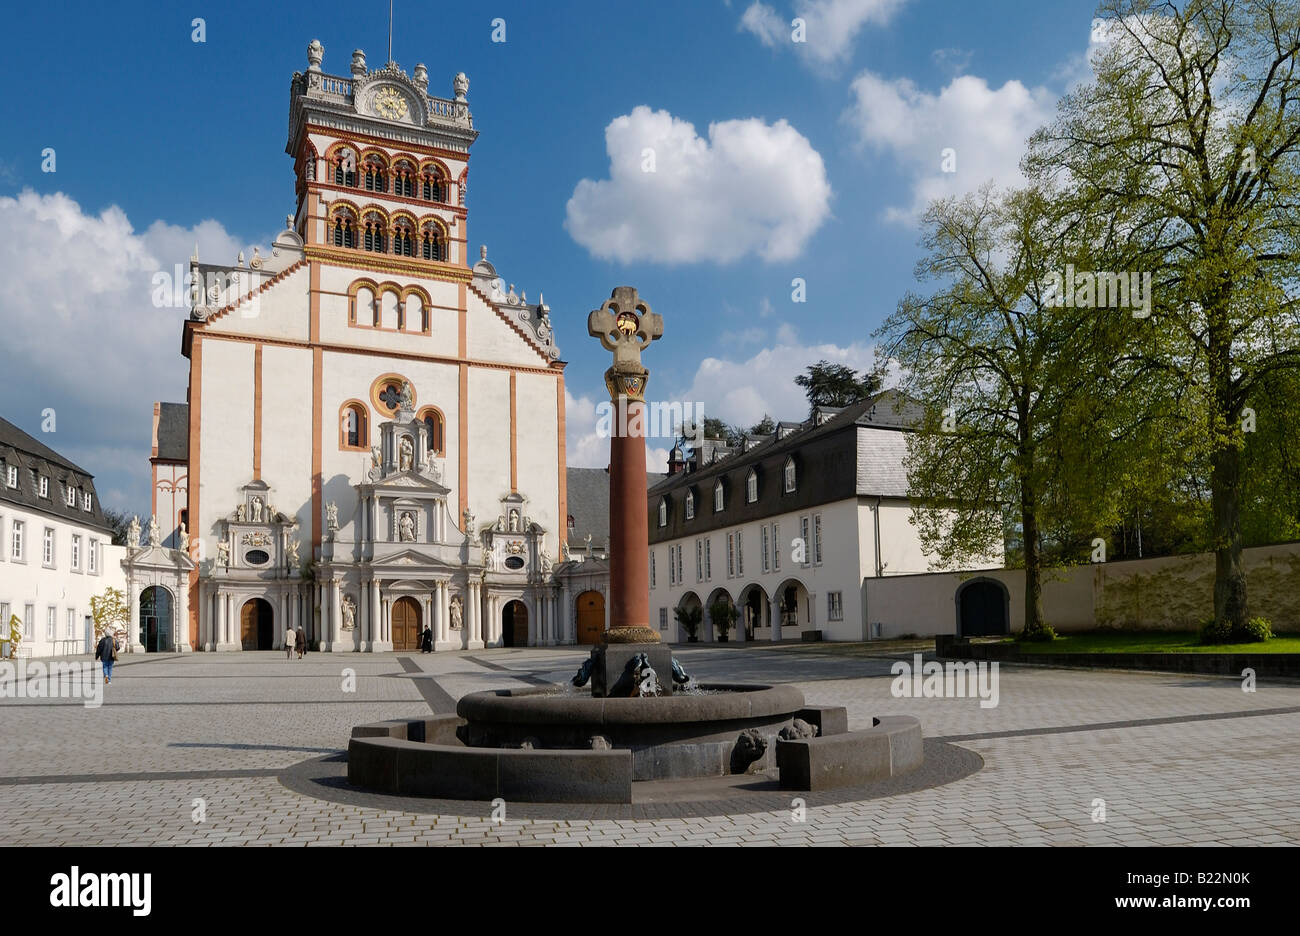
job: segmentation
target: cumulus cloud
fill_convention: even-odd
[[[608,468],[610,439],[607,434],[601,431],[601,419],[597,410],[598,400],[588,396],[575,396],[565,387],[566,465],[571,467]],[[665,471],[672,439],[652,436],[646,439],[646,471],[661,473]],[[654,444],[658,441],[666,444]]]
[[[807,139],[783,119],[771,124],[755,118],[712,123],[703,139],[692,124],[663,111],[641,106],[611,122],[604,133],[610,164],[608,180],[581,179],[567,205],[565,227],[573,238],[598,258],[623,262],[646,261],[673,264],[707,261],[725,263],[754,253],[768,262],[794,259],[830,214],[831,189],[823,160]]]
[[[156,400],[184,401],[188,366],[180,351],[180,334],[187,309],[155,307],[153,276],[161,271],[174,276],[174,263],[186,264],[197,240],[203,255],[233,259],[241,246],[217,223],[208,221],[189,229],[157,222],[139,234],[117,205],[92,215],[63,193],[39,194],[27,189],[15,197],[0,197],[0,330],[0,369],[5,375],[4,415],[94,475],[103,503],[137,510],[147,506],[152,407]],[[42,410],[55,409],[56,432],[40,434]]]
[[[774,7],[760,1],[751,4],[741,16],[738,29],[752,33],[765,46],[778,48],[788,46],[795,50],[804,62],[816,68],[823,68],[844,62],[850,58],[858,35],[865,25],[885,25],[907,0],[796,0],[791,16],[781,16]],[[804,22],[802,41],[795,41],[793,21],[796,17]]]
[[[999,185],[1018,184],[1022,179],[1018,166],[1030,133],[1053,116],[1056,95],[1044,87],[1029,88],[1014,79],[995,89],[977,75],[958,76],[936,94],[923,91],[907,78],[888,80],[868,71],[859,75],[851,85],[852,104],[843,116],[865,148],[890,154],[911,177],[911,204],[888,208],[887,218],[913,223],[932,199],[971,191],[990,180]],[[945,150],[952,150],[950,166],[956,171],[945,171]]]

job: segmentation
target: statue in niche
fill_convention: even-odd
[[[260,496],[253,496],[251,503],[251,520],[255,523],[262,523],[263,501]]]
[[[149,545],[152,547],[160,546],[161,542],[161,535],[159,526],[157,521],[156,516],[151,516],[148,529],[148,535]]]
[[[509,512],[509,520],[508,524],[510,532],[515,533],[520,532],[520,515],[518,509],[512,507]]]
[[[331,531],[335,531],[339,529],[338,518],[338,512],[337,505],[333,502],[328,502],[326,509],[326,521],[327,529]]]
[[[348,632],[354,628],[356,609],[356,603],[350,594],[345,594],[342,599],[341,606],[341,610],[342,620],[341,629]]]
[[[496,567],[496,560],[494,551],[489,550],[485,550],[483,559],[486,571],[495,571]]]
[[[190,541],[190,536],[187,529],[186,524],[182,522],[179,529],[179,543],[181,552],[188,554]]]
[[[452,598],[450,602],[450,627],[453,629],[459,629],[462,625],[463,614],[461,597],[458,595]]]
[[[404,471],[408,471],[412,468],[413,462],[413,445],[409,436],[403,436],[400,441],[399,446],[399,470]]]
[[[296,537],[288,536],[287,541],[286,550],[288,563],[290,568],[296,567],[300,563],[299,554],[299,542]]]
[[[140,547],[141,525],[137,516],[133,516],[131,523],[129,524],[127,536],[127,546],[132,549]]]
[[[245,522],[247,514],[245,505],[241,504],[237,506],[236,513],[236,520],[239,522]]]
[[[399,533],[399,541],[404,542],[415,542],[415,523],[414,518],[411,512],[405,511],[400,516],[398,525]]]
[[[228,538],[218,541],[217,546],[217,558],[216,562],[217,566],[224,568],[229,567],[231,545]]]
[[[551,573],[553,566],[552,558],[546,553],[542,552],[539,557],[540,563],[540,569],[543,574],[547,574]]]

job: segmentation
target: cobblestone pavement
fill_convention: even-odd
[[[0,709],[0,845],[18,844],[482,844],[486,845],[1005,844],[1300,844],[1300,683],[1263,680],[1255,693],[1244,693],[1237,680],[1147,673],[1001,667],[999,706],[982,709],[976,699],[894,699],[887,658],[853,659],[800,651],[711,647],[674,650],[687,669],[701,679],[795,683],[811,703],[846,705],[852,729],[868,726],[872,715],[907,712],[919,716],[926,736],[960,744],[983,757],[984,769],[947,785],[867,802],[809,808],[802,823],[789,811],[689,819],[556,821],[491,821],[489,803],[474,815],[426,815],[335,804],[290,792],[275,775],[290,764],[344,750],[354,723],[445,711],[465,692],[562,680],[574,672],[586,653],[576,649],[490,650],[452,654],[310,655],[296,662],[272,652],[124,658],[98,710],[67,700],[4,699]]]

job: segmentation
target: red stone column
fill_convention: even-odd
[[[649,627],[648,521],[644,416],[645,402],[621,396],[615,402],[615,425],[610,448],[610,517],[610,628]]]

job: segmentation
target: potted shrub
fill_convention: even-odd
[[[735,623],[739,615],[738,609],[728,601],[721,599],[710,606],[709,611],[710,618],[717,630],[719,642],[727,642],[729,631]]]
[[[680,627],[687,635],[688,642],[698,642],[698,630],[703,614],[703,609],[697,605],[690,607],[677,607],[674,612],[676,620]]]

